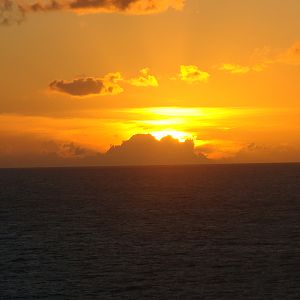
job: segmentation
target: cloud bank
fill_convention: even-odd
[[[242,163],[275,162],[294,162],[299,161],[300,155],[300,150],[299,145],[290,145],[286,144],[278,145],[263,145],[255,143],[246,144],[238,152],[232,153],[232,156],[207,159],[206,154],[217,149],[210,149],[211,146],[195,147],[192,140],[181,142],[169,136],[163,138],[159,141],[149,134],[138,134],[133,136],[128,140],[123,142],[119,145],[111,146],[109,150],[103,153],[88,148],[73,142],[66,142],[38,137],[31,134],[13,135],[12,134],[6,135],[1,132],[0,157],[0,168],[11,167],[38,167],[71,166],[127,166],[150,165],[179,165],[209,163]]]
[[[105,162],[109,164],[122,165],[156,165],[192,164],[208,162],[205,156],[201,154],[197,155],[195,153],[194,144],[192,140],[187,140],[182,143],[170,136],[166,136],[159,141],[149,134],[133,135],[128,141],[124,141],[120,146],[112,146],[105,155]]]
[[[71,11],[79,14],[94,13],[113,13],[136,14],[148,14],[159,13],[171,8],[172,9],[180,10],[184,5],[185,0],[37,0],[39,1],[33,0],[0,0],[0,24],[3,24],[7,25],[16,22],[20,22],[25,15],[29,13],[47,12],[54,11],[62,11],[60,10]]]
[[[246,145],[231,158],[223,159],[223,162],[228,163],[264,163],[283,162],[288,163],[295,162],[299,162],[300,154],[299,146],[284,144],[271,145],[267,145],[254,143],[251,143]]]
[[[188,140],[183,143],[169,136],[165,137],[159,141],[149,134],[139,134],[133,136],[128,140],[123,142],[121,145],[113,146],[106,152],[102,153],[91,150],[72,142],[62,142],[50,140],[44,140],[31,136],[7,136],[2,138],[3,143],[0,146],[0,167],[22,167],[55,166],[115,166],[119,165],[123,166],[128,165],[173,165],[206,163],[210,161],[200,153],[196,154],[193,141]],[[10,145],[22,145],[22,147],[12,147]]]

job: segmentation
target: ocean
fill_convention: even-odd
[[[0,299],[300,299],[300,164],[250,164],[244,165],[156,166],[150,167],[65,168],[17,169],[0,169]]]

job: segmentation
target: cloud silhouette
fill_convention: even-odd
[[[149,14],[162,12],[170,8],[178,10],[183,7],[185,0],[39,0],[35,1],[25,0],[0,0],[0,24],[10,24],[14,22],[19,22],[28,13],[46,12],[63,10],[72,11],[79,14],[94,13],[113,13],[136,14]]]
[[[266,144],[248,143],[239,151],[232,157],[223,159],[223,162],[228,163],[257,163],[290,162],[298,162],[300,158],[300,151],[299,146],[288,144],[274,145],[270,144]]]
[[[114,95],[119,94],[123,92],[123,88],[117,83],[123,79],[120,73],[111,73],[102,78],[94,78],[92,77],[75,79],[71,81],[60,80],[56,80],[52,81],[49,85],[50,90],[56,91],[68,94],[73,96],[77,96],[100,95],[102,96],[107,95]]]
[[[195,164],[209,162],[203,154],[196,155],[195,152],[193,140],[187,140],[182,143],[170,136],[166,136],[159,141],[149,134],[139,134],[131,137],[129,140],[125,141],[120,145],[111,147],[104,156],[103,163],[111,165],[154,165]]]
[[[73,0],[67,4],[69,9],[83,11],[87,10],[94,12],[117,12],[135,14],[147,14],[160,12],[168,9],[169,8],[177,9],[181,9],[184,3],[184,0]]]
[[[299,145],[265,145],[253,143],[247,144],[234,155],[223,158],[219,157],[208,159],[203,153],[209,154],[217,149],[206,146],[195,148],[193,141],[189,140],[182,143],[170,136],[165,137],[159,141],[149,134],[140,134],[132,136],[129,140],[123,142],[119,145],[113,146],[104,154],[71,141],[65,141],[53,140],[30,134],[13,135],[0,132],[0,167],[28,167],[71,166],[95,166],[166,165],[197,164],[214,162],[227,163],[247,163],[270,162],[294,162],[299,161],[300,155],[300,149]]]
[[[105,153],[101,153],[85,147],[73,142],[66,142],[54,140],[49,140],[31,135],[6,136],[1,133],[0,156],[0,167],[19,167],[42,166],[98,166],[153,165],[197,164],[210,162],[204,155],[200,153],[196,154],[193,141],[189,140],[182,143],[172,137],[168,136],[159,141],[149,134],[140,134],[132,136],[129,140],[123,142],[121,145],[113,146]]]

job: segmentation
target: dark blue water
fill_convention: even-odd
[[[0,169],[0,299],[225,299],[300,299],[300,164],[277,165],[222,165],[179,167],[24,169]]]

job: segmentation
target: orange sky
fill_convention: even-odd
[[[121,1],[92,2],[81,0],[57,0],[55,7],[51,1],[19,0],[12,1],[10,6],[0,0],[0,34],[1,40],[0,65],[0,167],[19,166],[98,164],[131,164],[136,162],[130,157],[141,157],[136,163],[163,163],[170,152],[174,153],[174,163],[214,162],[273,162],[300,161],[300,104],[300,21],[299,16],[300,4],[298,0],[171,0],[157,1],[153,0]],[[154,147],[161,159],[154,161],[143,152]],[[144,137],[140,134],[152,134],[158,143]],[[123,145],[115,150],[122,155],[109,150],[112,145]],[[193,145],[184,148],[184,140],[191,140]],[[164,140],[165,135],[170,135],[179,141]],[[113,158],[108,159],[108,151]]]

